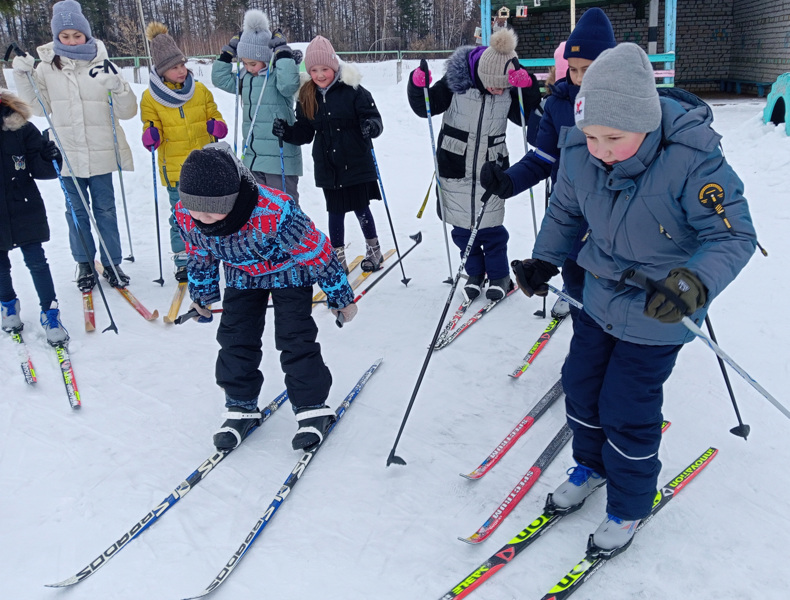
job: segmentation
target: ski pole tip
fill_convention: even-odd
[[[420,243],[422,240],[422,235],[421,231],[416,232],[418,233],[409,236],[410,238],[411,239],[417,243]]]
[[[746,441],[750,432],[750,426],[747,424],[741,424],[734,427],[729,432],[736,436],[741,437]]]
[[[405,278],[400,281],[406,286],[408,286],[408,284],[411,280],[411,278]]]
[[[407,463],[401,458],[393,453],[391,453],[387,460],[387,466],[391,466],[389,465],[394,464],[405,466]]]

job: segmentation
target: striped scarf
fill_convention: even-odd
[[[152,69],[149,76],[149,89],[151,94],[154,99],[165,107],[174,108],[178,108],[182,106],[192,98],[195,90],[193,75],[189,73],[181,89],[170,89],[164,82]]]

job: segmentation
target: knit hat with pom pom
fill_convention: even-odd
[[[250,60],[260,61],[268,64],[272,56],[272,51],[268,44],[272,38],[272,34],[269,28],[269,19],[262,11],[253,9],[246,12],[244,16],[243,25],[243,31],[237,49],[238,58]]]
[[[173,38],[169,35],[167,26],[160,22],[154,21],[147,25],[145,33],[147,38],[150,42],[150,49],[156,73],[161,77],[170,69],[186,62],[186,58],[183,53],[176,44]]]
[[[508,64],[514,59],[518,59],[515,50],[518,41],[515,32],[509,29],[502,29],[491,35],[489,47],[482,54],[478,62],[478,75],[485,88],[507,88],[511,86],[508,80]]]

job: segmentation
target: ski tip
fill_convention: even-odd
[[[158,319],[159,315],[159,313],[157,309],[155,309],[147,320],[152,321]]]
[[[485,539],[475,533],[471,536],[467,537],[458,537],[457,539],[468,544],[473,545],[477,544],[481,542]]]
[[[459,473],[459,477],[460,476],[468,480],[473,481],[479,480],[482,476],[480,473],[476,472],[471,472],[473,473]]]
[[[45,584],[44,587],[55,588],[62,588],[71,586],[79,581],[76,577],[73,576],[69,578],[60,582],[49,584]]]

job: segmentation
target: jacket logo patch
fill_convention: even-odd
[[[26,166],[25,155],[19,156],[12,156],[14,162],[15,170],[25,170]]]
[[[574,108],[574,115],[575,121],[584,120],[584,114],[585,98],[583,97],[576,100]]]
[[[698,199],[702,205],[708,207],[715,209],[715,205],[723,201],[724,199],[724,190],[718,183],[707,183],[699,190]]]

